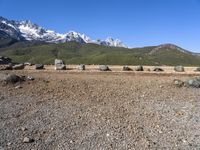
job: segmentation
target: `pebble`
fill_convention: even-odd
[[[27,76],[27,79],[30,80],[34,80],[35,78],[31,76]]]
[[[21,128],[22,131],[26,131],[28,129],[24,127]]]
[[[23,140],[23,143],[30,143],[34,142],[34,139],[27,137],[26,136]]]
[[[23,87],[19,85],[14,88],[16,89],[21,89]]]

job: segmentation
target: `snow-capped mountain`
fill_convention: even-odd
[[[20,40],[37,41],[41,41],[51,43],[61,43],[73,41],[78,42],[83,44],[86,43],[93,43],[106,46],[122,47],[126,47],[121,41],[117,39],[115,40],[112,38],[108,38],[105,40],[93,40],[87,36],[83,34],[82,34],[72,31],[69,32],[64,34],[57,33],[54,31],[48,30],[31,22],[32,21],[15,21],[6,19],[2,17],[0,17],[0,38],[2,38],[2,36],[10,37],[14,39]]]

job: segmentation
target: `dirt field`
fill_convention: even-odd
[[[18,85],[8,85],[0,86],[0,149],[28,150],[32,149],[37,150],[109,150],[107,149],[119,150],[136,149],[134,150],[147,149],[200,149],[200,89],[186,88],[187,87],[178,88],[173,85],[173,80],[178,79],[185,80],[192,76],[200,75],[199,73],[192,72],[194,68],[186,68],[186,73],[175,73],[172,68],[166,67],[166,73],[137,72],[121,72],[120,67],[116,67],[113,72],[106,72],[92,71],[95,67],[83,72],[71,70],[63,71],[54,71],[52,66],[46,66],[46,70],[38,71],[28,68],[22,71],[5,71],[8,72],[13,72],[19,75],[30,75],[34,77],[35,81],[27,81],[21,84],[21,88],[14,88]],[[25,136],[34,140],[29,143],[23,143]]]

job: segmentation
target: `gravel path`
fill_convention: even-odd
[[[33,81],[25,82],[21,84],[22,88],[16,90],[15,85],[0,86],[0,150],[3,149],[27,150],[31,149],[48,150],[107,150],[112,149],[114,150],[141,149],[200,149],[200,89],[184,88],[178,88],[173,85],[173,80],[176,78],[184,80],[188,78],[187,76],[178,76],[146,75],[116,74],[96,73],[92,74],[82,73],[71,73],[25,72],[18,72],[18,74],[31,75],[37,78]],[[23,138],[30,138],[32,141],[25,143]]]

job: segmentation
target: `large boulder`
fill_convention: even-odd
[[[196,88],[200,88],[200,77],[195,77],[197,78],[190,79],[185,82],[185,85],[188,87]]]
[[[175,66],[174,69],[176,72],[184,72],[185,71],[183,66]]]
[[[156,67],[153,69],[153,71],[158,72],[163,72],[164,70],[162,68]]]
[[[84,64],[80,64],[78,67],[78,70],[83,70],[81,71],[85,70],[85,65]]]
[[[132,69],[131,68],[127,66],[123,66],[122,70],[125,71],[132,71]]]
[[[25,65],[24,67],[24,64],[17,64],[12,67],[14,71],[15,70],[20,70],[24,69]]]
[[[44,65],[42,64],[36,64],[35,67],[36,70],[39,70],[44,69]]]
[[[10,83],[14,84],[15,83],[22,81],[21,77],[14,74],[12,74],[0,73],[0,82],[3,82],[7,84]]]
[[[200,72],[200,67],[197,67],[195,71],[194,69],[195,72]]]
[[[139,65],[141,66],[137,66],[135,69],[135,71],[144,71],[143,66]]]
[[[12,70],[13,68],[12,69],[12,64],[7,64],[5,65],[0,65],[0,70]]]
[[[30,62],[25,62],[24,65],[27,66],[31,66],[34,65]]]
[[[66,70],[66,67],[63,61],[59,59],[55,59],[55,70]]]
[[[109,67],[106,65],[100,65],[99,68],[100,71],[110,71]]]

